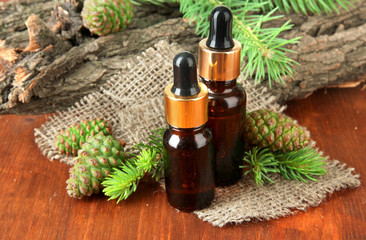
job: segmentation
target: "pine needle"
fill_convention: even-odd
[[[164,159],[168,158],[167,157],[167,154],[165,149],[163,145],[163,137],[165,130],[165,128],[161,128],[159,129],[153,130],[151,135],[149,135],[148,139],[149,139],[147,143],[146,144],[142,143],[137,144],[135,147],[137,150],[141,151],[144,149],[149,149],[155,151],[158,155],[158,156],[155,160],[156,163],[153,168],[149,171],[151,176],[152,177],[157,181],[163,176],[164,172]]]
[[[152,5],[163,6],[165,4],[174,3],[178,1],[176,0],[130,0],[132,4],[137,5],[143,5],[141,4],[148,5]]]
[[[101,184],[105,187],[103,191],[106,195],[110,197],[108,200],[117,199],[118,197],[117,204],[122,200],[127,199],[132,193],[136,191],[140,179],[144,176],[144,172],[137,168],[135,164],[131,162],[127,162],[126,164],[120,168],[122,169],[114,168],[114,172],[107,177]]]
[[[135,192],[140,181],[145,175],[150,174],[157,182],[163,174],[163,163],[166,156],[165,150],[163,146],[162,137],[165,129],[160,129],[152,131],[154,132],[149,136],[149,140],[147,144],[140,143],[135,146],[136,149],[140,151],[138,155],[131,153],[132,158],[118,169],[114,167],[114,171],[101,183],[104,187],[103,192],[110,197],[108,200],[117,199],[117,203],[128,198],[133,192]]]
[[[265,182],[275,183],[269,178],[268,173],[278,173],[279,171],[277,167],[278,163],[275,158],[271,150],[267,148],[260,149],[255,146],[253,149],[245,153],[244,162],[247,163],[240,167],[245,169],[244,175],[252,174],[254,180],[257,185],[263,185],[264,181]]]
[[[334,12],[339,13],[339,6],[346,10],[350,7],[355,7],[352,3],[358,0],[325,0],[327,1],[321,0],[274,0],[265,5],[261,8],[265,11],[269,11],[273,9],[278,8],[280,11],[288,13],[292,11],[306,15],[310,13],[321,15],[319,14],[323,13],[330,14]],[[266,1],[260,0],[250,0],[250,2],[261,3]]]
[[[245,153],[244,164],[242,167],[246,169],[243,175],[251,174],[256,184],[261,185],[266,182],[273,183],[275,182],[270,179],[268,173],[279,173],[286,179],[300,181],[307,183],[309,181],[316,181],[318,180],[314,177],[326,174],[326,171],[324,167],[326,158],[322,156],[322,154],[309,147],[304,148],[297,151],[292,151],[283,153],[279,151],[273,152],[268,148],[259,149],[254,146],[251,150]]]
[[[262,28],[263,24],[282,17],[273,15],[276,10],[276,8],[263,15],[258,12],[269,3],[268,1],[254,2],[247,0],[203,0],[199,1],[195,0],[180,0],[180,11],[184,13],[184,17],[196,23],[196,33],[207,38],[209,31],[209,17],[212,10],[219,5],[224,5],[230,8],[233,14],[233,37],[242,43],[242,59],[245,63],[244,72],[245,77],[253,77],[256,84],[260,83],[263,79],[267,77],[270,87],[272,81],[281,82],[283,83],[282,76],[287,75],[291,77],[293,73],[292,66],[297,63],[285,55],[288,50],[287,45],[298,43],[299,38],[287,39],[278,38],[279,33],[292,29],[292,25],[288,22],[277,28]]]
[[[309,182],[306,180],[317,181],[313,176],[318,176],[323,175],[327,172],[324,168],[326,158],[322,157],[322,154],[313,149],[309,147],[300,149],[299,151],[293,151],[285,153],[279,152],[275,152],[275,157],[278,162],[278,165],[281,175],[287,179],[293,179],[298,181]]]

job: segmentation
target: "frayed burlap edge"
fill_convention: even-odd
[[[326,166],[327,174],[319,177],[317,182],[312,182],[306,183],[295,181],[289,181],[278,175],[272,174],[270,178],[276,182],[273,184],[267,184],[257,187],[252,179],[244,178],[239,183],[229,187],[221,188],[216,188],[216,196],[212,204],[209,208],[194,212],[198,217],[204,221],[210,222],[213,226],[217,226],[221,227],[229,223],[234,223],[238,224],[244,222],[269,220],[294,214],[298,210],[305,211],[309,206],[316,207],[325,199],[327,195],[339,190],[349,188],[355,188],[360,186],[359,175],[353,173],[354,168],[347,168],[345,164],[335,160],[331,161],[328,160]]]
[[[112,135],[118,139],[122,139],[128,143],[127,149],[139,142],[145,142],[152,129],[166,127],[164,112],[162,91],[167,84],[173,80],[172,60],[177,53],[181,51],[178,46],[163,41],[148,49],[140,55],[127,60],[120,64],[124,67],[119,75],[115,76],[99,91],[86,96],[65,112],[58,112],[48,119],[39,129],[35,129],[35,141],[43,154],[51,160],[59,160],[68,164],[72,164],[72,158],[60,155],[54,150],[53,145],[54,140],[59,131],[84,119],[101,118],[107,120],[112,127]],[[209,222],[215,226],[223,226],[229,223],[238,223],[255,220],[268,220],[291,214],[296,210],[305,210],[310,206],[317,206],[325,198],[327,193],[331,193],[337,190],[356,187],[360,186],[359,175],[353,174],[354,168],[346,168],[346,165],[338,161],[328,161],[326,166],[327,174],[319,178],[318,182],[305,183],[286,180],[277,175],[271,176],[276,183],[257,187],[251,179],[243,179],[238,183],[229,187],[216,189],[216,196],[210,208],[194,212],[201,219]],[[281,113],[285,107],[276,104],[276,98],[271,95],[265,87],[258,87],[240,77],[238,81],[246,90],[248,98],[246,110],[251,111],[259,109],[270,109]]]

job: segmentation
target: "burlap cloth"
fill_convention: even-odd
[[[105,119],[112,125],[114,138],[126,140],[128,148],[139,142],[144,142],[151,130],[166,126],[163,103],[163,88],[173,80],[172,59],[181,49],[176,45],[162,41],[152,48],[148,49],[140,55],[127,60],[121,63],[122,68],[121,73],[113,78],[99,91],[86,96],[67,111],[56,113],[45,122],[39,129],[35,129],[35,141],[43,154],[52,160],[56,159],[71,165],[72,158],[60,155],[53,148],[53,142],[56,135],[59,131],[84,119],[97,118],[99,117]],[[354,168],[347,168],[342,162],[329,160],[326,166],[327,174],[319,178],[318,182],[305,183],[294,181],[288,181],[277,175],[272,176],[276,183],[257,187],[251,179],[245,178],[235,185],[224,188],[217,188],[215,200],[209,208],[194,212],[199,218],[210,223],[215,226],[222,226],[228,223],[240,223],[244,221],[259,220],[266,220],[292,214],[298,210],[305,210],[309,206],[318,206],[327,194],[341,189],[358,187],[360,184],[359,175],[353,174]],[[285,108],[277,104],[274,97],[263,87],[258,87],[240,77],[238,82],[244,86],[248,95],[247,110],[252,111],[258,109],[272,109],[281,113]]]

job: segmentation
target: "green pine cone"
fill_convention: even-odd
[[[246,115],[245,138],[249,145],[253,146],[268,147],[273,151],[280,151],[284,152],[298,150],[310,144],[311,140],[309,132],[297,123],[297,121],[285,115],[268,110],[256,110]]]
[[[133,6],[130,0],[85,0],[83,9],[81,13],[83,20],[84,26],[89,29],[92,34],[96,34],[102,36],[121,31],[127,27],[131,21],[133,17],[134,13]]]
[[[55,147],[59,152],[61,154],[66,154],[67,156],[71,155],[76,156],[78,151],[86,140],[88,136],[93,136],[101,132],[105,135],[110,135],[111,129],[107,122],[103,120],[99,119],[95,120],[94,118],[89,121],[84,120],[80,123],[69,128],[65,131],[61,131],[59,135],[55,139]]]
[[[75,165],[69,170],[70,178],[66,181],[68,196],[80,199],[84,196],[89,196],[100,191],[102,187],[101,183],[111,172],[113,168],[121,166],[125,161],[124,148],[120,143],[111,136],[104,136],[102,133],[88,138],[87,142],[82,147],[74,161],[75,161]]]

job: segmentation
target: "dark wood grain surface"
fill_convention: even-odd
[[[107,201],[106,197],[100,195],[81,200],[72,199],[67,194],[65,189],[69,166],[56,161],[52,162],[42,155],[34,142],[34,129],[46,121],[47,115],[35,116],[25,116],[5,115],[0,117],[0,229],[0,239],[169,239],[317,239],[366,239],[366,189],[363,184],[357,189],[343,190],[330,195],[319,207],[309,208],[307,212],[298,212],[296,215],[264,222],[252,222],[218,228],[200,220],[193,214],[179,213],[169,206],[164,192],[155,183],[143,183],[132,197],[118,205],[113,201]],[[366,93],[359,88],[353,89],[328,89],[326,95],[323,89],[306,99],[289,102],[287,112],[310,130],[319,147],[333,159],[338,159],[355,168],[357,173],[361,174],[361,182],[366,174]]]

